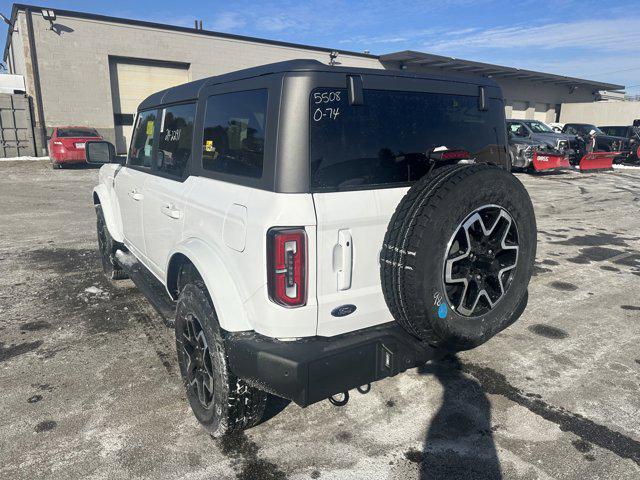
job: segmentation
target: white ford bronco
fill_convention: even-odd
[[[366,392],[372,382],[399,373],[445,353],[476,347],[515,321],[524,310],[536,247],[536,224],[532,205],[524,186],[509,172],[503,97],[498,86],[487,78],[430,76],[404,71],[352,69],[303,60],[273,64],[192,82],[151,95],[139,106],[126,160],[120,160],[109,142],[87,142],[87,161],[103,164],[94,193],[99,245],[105,272],[112,280],[130,277],[175,330],[178,360],[192,410],[201,424],[214,436],[250,427],[261,421],[270,394],[288,399],[304,407],[328,397],[334,404],[345,404],[350,389]]]

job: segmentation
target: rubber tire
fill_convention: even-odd
[[[536,250],[537,232],[534,210],[527,191],[516,177],[497,166],[480,164],[445,167],[418,181],[402,199],[390,221],[381,252],[380,267],[382,289],[386,303],[395,320],[408,332],[431,345],[451,351],[458,351],[473,348],[483,343],[515,321],[521,315],[527,296],[527,287],[532,273]],[[513,280],[504,297],[485,316],[467,317],[458,314],[449,304],[444,291],[443,276],[444,260],[449,240],[460,223],[477,208],[489,204],[496,204],[506,209],[517,224],[520,248]],[[447,303],[448,310],[445,318],[439,318],[437,295]]]
[[[53,170],[57,170],[62,169],[62,164],[56,163],[57,162],[52,162],[52,168]]]
[[[103,211],[101,205],[95,205],[96,213],[96,219],[98,243],[103,271],[106,277],[110,280],[120,280],[129,278],[127,275],[119,266],[115,257],[117,246],[110,234],[106,225]]]
[[[183,382],[191,408],[197,420],[213,437],[218,437],[234,432],[245,430],[258,424],[263,417],[267,401],[267,394],[239,379],[229,370],[223,338],[216,314],[206,288],[202,282],[198,280],[186,285],[181,291],[177,305],[175,325],[177,355]],[[199,402],[196,395],[188,388],[186,375],[187,361],[183,349],[181,332],[188,315],[193,315],[199,320],[209,346],[214,373],[214,399],[209,409],[205,409]]]

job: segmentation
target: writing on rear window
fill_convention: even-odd
[[[330,191],[407,185],[416,181],[428,172],[430,165],[430,153],[439,147],[469,152],[478,162],[495,161],[505,149],[506,137],[501,101],[489,97],[487,111],[479,111],[477,95],[455,95],[438,93],[364,89],[364,103],[360,105],[349,105],[347,89],[319,88],[311,92],[309,114],[309,142],[311,186],[313,191]]]

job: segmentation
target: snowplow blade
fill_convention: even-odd
[[[579,168],[581,172],[588,171],[609,170],[613,169],[613,159],[621,154],[618,152],[595,152],[593,153],[589,153],[583,156],[579,164]]]
[[[532,164],[534,169],[536,172],[549,171],[554,171],[566,169],[570,169],[571,168],[569,160],[566,156],[559,154],[554,154],[540,153],[536,151],[533,156]]]

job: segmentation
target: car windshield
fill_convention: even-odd
[[[499,162],[506,142],[502,101],[488,98],[486,111],[478,110],[478,96],[380,90],[364,90],[364,105],[349,105],[347,90],[336,88],[320,88],[313,91],[310,97],[309,140],[311,185],[312,191],[328,191],[399,186],[413,183],[427,173],[429,168],[428,151],[444,147],[469,152],[469,156],[480,162],[486,161]]]
[[[532,122],[526,122],[526,123],[533,132],[538,133],[552,133],[554,132],[552,128],[544,123],[539,121],[536,121]]]
[[[98,137],[100,136],[96,130],[91,128],[61,128],[57,130],[57,136],[61,138],[66,137]]]

